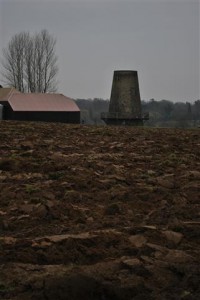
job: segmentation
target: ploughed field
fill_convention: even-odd
[[[200,130],[156,129],[125,127],[91,126],[43,123],[0,121],[0,299],[25,300],[31,299],[46,300],[68,299],[73,300],[123,300],[154,299],[158,300],[181,299],[200,299],[200,134]]]

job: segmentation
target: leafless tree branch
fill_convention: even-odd
[[[3,58],[2,65],[3,69],[2,73],[4,80],[3,80],[5,84],[12,86],[22,92],[38,92],[43,93],[56,91],[57,82],[56,81],[56,77],[58,72],[57,61],[57,57],[55,54],[56,39],[51,36],[47,30],[42,30],[41,32],[36,34],[32,36],[26,32],[22,32],[13,36],[8,45],[7,48],[3,49]]]

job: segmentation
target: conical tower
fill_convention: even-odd
[[[148,118],[148,116],[142,116],[141,101],[140,96],[138,76],[137,71],[122,70],[120,71],[114,71],[112,87],[110,100],[109,111],[108,113],[102,113],[101,118],[109,125],[143,125],[143,120]]]

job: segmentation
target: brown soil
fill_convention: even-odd
[[[133,300],[137,299],[178,300],[200,299],[200,174],[200,130],[153,129],[125,127],[83,126],[75,125],[0,121],[0,299],[20,299],[57,300],[61,299],[78,300]]]

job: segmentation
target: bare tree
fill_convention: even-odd
[[[23,32],[19,34],[14,36],[9,43],[7,49],[3,49],[3,55],[4,59],[2,63],[4,69],[3,76],[5,80],[4,81],[4,82],[9,84],[21,91],[24,92],[25,88],[24,87],[25,82],[24,79],[24,71],[25,67],[24,62],[24,54],[27,40],[29,37],[28,33]]]
[[[22,92],[39,92],[43,93],[56,91],[57,81],[56,83],[56,78],[58,71],[57,62],[57,58],[55,54],[55,50],[56,40],[51,36],[47,30],[42,30],[41,32],[36,34],[32,36],[28,33],[24,32],[17,34],[13,37],[9,43],[7,48],[3,49],[3,58],[2,62],[3,70],[2,74],[4,79],[5,84],[13,86]]]

